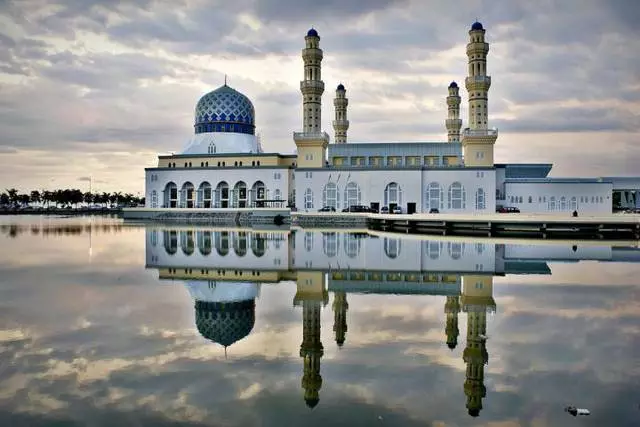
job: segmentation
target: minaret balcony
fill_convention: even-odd
[[[349,121],[347,120],[334,120],[332,123],[333,127],[343,127],[348,128],[349,126]]]
[[[470,76],[465,78],[465,84],[468,88],[471,85],[484,84],[488,86],[492,85],[491,84],[491,78],[490,76],[482,75],[478,75],[476,76]]]
[[[497,128],[489,129],[475,129],[465,128],[462,132],[463,137],[464,136],[468,136],[472,137],[477,136],[496,136],[496,138],[498,134],[498,130]]]
[[[329,135],[325,132],[293,132],[294,140],[299,141],[306,141],[329,140]]]
[[[306,89],[314,89],[314,90],[319,92],[323,92],[325,87],[323,81],[319,80],[304,80],[300,82],[300,88],[302,92]]]

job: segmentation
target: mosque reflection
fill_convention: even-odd
[[[302,387],[306,404],[313,409],[319,402],[322,383],[320,364],[324,349],[321,339],[321,311],[328,303],[332,292],[333,328],[336,344],[342,348],[347,338],[348,293],[435,295],[445,296],[444,340],[449,349],[457,348],[459,337],[458,319],[461,312],[466,315],[467,325],[463,359],[466,365],[464,388],[468,413],[475,418],[480,414],[485,396],[484,369],[489,360],[487,348],[487,314],[495,312],[496,303],[493,297],[493,277],[508,274],[551,274],[546,261],[571,262],[581,260],[640,262],[639,249],[595,245],[551,244],[540,246],[498,243],[479,240],[472,242],[460,240],[401,238],[394,235],[369,235],[364,233],[321,232],[297,230],[254,231],[250,230],[150,229],[146,230],[146,268],[158,269],[160,279],[185,281],[195,303],[196,326],[203,337],[227,347],[251,334],[255,322],[255,301],[259,296],[261,284],[294,281],[298,285],[293,303],[302,309],[303,335],[299,353],[303,361]]]

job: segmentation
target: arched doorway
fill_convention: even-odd
[[[264,207],[264,201],[266,198],[266,191],[265,184],[261,181],[256,181],[253,185],[251,191],[251,205],[259,208]]]
[[[185,208],[195,208],[195,190],[194,185],[190,182],[185,182],[182,187],[180,194],[180,207]]]
[[[395,206],[402,206],[402,189],[397,183],[393,182],[387,185],[384,192],[384,200],[385,206],[389,206],[388,207],[391,212]]]
[[[198,189],[197,195],[198,199],[197,202],[197,207],[202,208],[212,208],[212,192],[210,183],[205,181],[205,182],[201,183]]]
[[[173,182],[167,183],[163,192],[164,199],[162,207],[169,208],[176,208],[178,204],[178,196],[177,185]]]
[[[215,206],[219,208],[229,208],[229,185],[224,180],[217,185],[215,192]]]
[[[235,184],[233,192],[233,206],[240,208],[247,208],[247,187],[245,181],[240,181]]]

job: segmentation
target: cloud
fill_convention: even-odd
[[[5,2],[0,10],[0,90],[4,94],[0,102],[0,152],[27,166],[29,157],[49,155],[59,163],[73,155],[78,161],[55,169],[59,184],[89,174],[88,164],[106,172],[98,179],[111,180],[114,190],[141,191],[144,167],[153,166],[155,152],[179,151],[192,132],[193,108],[200,96],[220,85],[227,73],[231,85],[253,99],[257,114],[257,129],[269,151],[293,152],[292,132],[301,126],[301,98],[298,85],[302,72],[300,53],[305,33],[312,26],[318,29],[325,54],[322,71],[326,86],[323,108],[323,127],[331,134],[333,88],[341,81],[348,88],[351,141],[445,140],[446,87],[452,79],[463,85],[467,69],[465,50],[469,25],[476,16],[484,23],[491,46],[488,68],[493,78],[489,102],[490,124],[502,130],[496,149],[513,161],[530,160],[510,153],[523,151],[512,142],[523,137],[535,142],[557,137],[556,145],[566,144],[563,133],[580,133],[587,139],[599,136],[608,140],[624,133],[624,151],[633,150],[640,104],[640,60],[629,52],[640,51],[637,26],[638,6],[632,1],[576,0],[540,5],[502,0],[486,5],[475,2],[431,2],[427,8],[418,0],[377,0],[370,2],[325,2],[270,0],[225,2],[145,0],[130,2],[62,0],[54,2]],[[553,171],[567,174],[566,163],[584,164],[584,170],[603,167],[611,175],[620,168],[602,143],[593,157],[583,150],[580,161],[556,153],[545,160],[559,164]],[[11,179],[17,187],[34,186],[35,178],[51,174],[50,165],[29,166],[30,173],[0,172],[0,180]],[[109,152],[132,152],[128,170]],[[466,91],[462,89],[462,117],[466,122]],[[111,176],[110,168],[122,168],[122,172]]]

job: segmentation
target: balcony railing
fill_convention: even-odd
[[[481,75],[479,76],[470,76],[465,78],[465,82],[466,84],[471,83],[482,83],[487,82],[490,86],[491,82],[491,77],[489,76],[485,76]]]
[[[323,140],[329,140],[329,135],[325,132],[293,132],[293,136],[295,140],[303,140],[301,141],[308,140],[310,141],[322,139]]]
[[[300,89],[302,90],[305,88],[315,88],[324,91],[325,85],[324,87],[324,82],[315,80],[305,80],[300,82]]]
[[[497,128],[489,129],[473,129],[467,128],[462,131],[463,136],[497,136],[498,134],[498,130]]]

